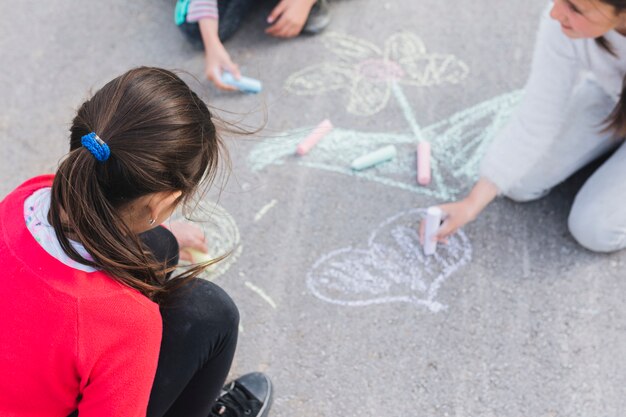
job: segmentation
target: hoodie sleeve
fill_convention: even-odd
[[[559,23],[549,17],[549,10],[545,11],[542,18],[534,52],[530,75],[526,84],[522,100],[507,124],[498,134],[488,148],[481,165],[481,176],[489,180],[496,185],[501,193],[505,193],[518,185],[520,180],[535,167],[543,154],[548,151],[552,142],[558,139],[559,133],[563,126],[566,106],[578,77],[582,70],[582,65],[576,57],[573,41],[563,34]]]

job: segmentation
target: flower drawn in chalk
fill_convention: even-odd
[[[471,259],[471,245],[465,234],[461,231],[452,236],[447,245],[439,245],[435,254],[431,256],[425,256],[419,242],[418,225],[425,212],[425,209],[414,209],[397,214],[380,224],[371,235],[365,247],[349,247],[336,250],[325,255],[316,262],[307,276],[307,286],[316,297],[331,303],[347,306],[360,306],[396,302],[404,302],[423,306],[435,313],[447,307],[436,299],[443,282]]]
[[[336,127],[324,137],[306,157],[293,157],[297,144],[311,132],[313,128],[301,129],[285,132],[282,136],[258,143],[247,156],[252,171],[260,171],[272,165],[292,164],[351,176],[431,197],[441,201],[458,198],[460,194],[467,192],[467,186],[478,179],[480,162],[487,148],[499,130],[503,127],[520,100],[523,91],[518,90],[495,97],[453,114],[422,129],[423,138],[431,143],[432,151],[431,158],[432,182],[428,188],[416,183],[415,136],[407,133],[369,132]],[[398,151],[397,158],[364,171],[355,171],[350,168],[351,161],[364,154],[389,145],[394,145]]]
[[[469,69],[467,65],[453,55],[445,54],[427,53],[425,45],[420,38],[409,32],[396,33],[387,39],[383,50],[370,42],[351,36],[333,32],[321,37],[325,47],[337,55],[341,62],[327,62],[307,67],[291,75],[284,84],[287,90],[298,95],[319,95],[330,91],[349,90],[347,111],[353,114],[364,116],[374,115],[385,107],[389,99],[392,82],[419,87],[440,85],[446,83],[457,84],[467,76]]]

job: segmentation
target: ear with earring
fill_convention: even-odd
[[[155,222],[155,219],[150,218],[148,222],[150,226],[153,226]]]

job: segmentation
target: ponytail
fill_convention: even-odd
[[[151,299],[157,299],[164,287],[166,270],[144,248],[138,236],[131,231],[105,196],[97,178],[97,161],[86,148],[80,148],[71,152],[59,167],[53,182],[51,199],[56,203],[51,205],[49,215],[51,224],[54,228],[61,247],[70,258],[81,263],[104,271],[122,283],[137,290]],[[70,243],[70,237],[82,244],[93,259],[89,260],[83,258]]]
[[[103,271],[123,284],[136,290],[158,303],[171,291],[198,275],[207,267],[227,256],[223,256],[201,265],[191,267],[169,280],[166,275],[175,268],[158,261],[125,222],[122,213],[130,209],[133,201],[148,194],[163,192],[182,192],[179,202],[187,203],[202,184],[210,184],[216,176],[219,156],[225,152],[206,104],[176,75],[163,69],[142,67],[131,70],[108,83],[80,107],[70,129],[70,152],[60,165],[53,182],[49,220],[64,251],[73,260]],[[83,244],[92,259],[85,259],[71,246],[71,239]],[[94,146],[106,147],[107,153],[101,155]]]

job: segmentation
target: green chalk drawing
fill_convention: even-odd
[[[420,129],[417,135],[414,126],[412,134],[398,133],[374,133],[338,128],[333,129],[310,153],[302,157],[294,156],[296,146],[313,128],[295,130],[267,140],[254,147],[249,154],[248,161],[252,171],[259,171],[271,165],[292,164],[353,176],[439,199],[446,200],[455,198],[478,178],[479,164],[486,147],[499,129],[503,126],[523,93],[519,90],[496,97],[454,114],[444,120]],[[365,171],[355,172],[349,168],[351,161],[361,155],[392,143],[398,150],[398,157],[394,160]],[[431,162],[433,179],[429,187],[419,186],[416,182],[416,135],[431,143],[432,155]]]
[[[322,38],[324,45],[340,58],[340,62],[326,62],[305,68],[291,75],[285,83],[285,89],[296,95],[319,95],[343,90],[348,92],[347,112],[362,116],[371,116],[384,109],[393,94],[412,133],[365,132],[335,127],[305,156],[295,156],[296,147],[314,128],[298,129],[267,140],[254,147],[247,158],[253,171],[260,171],[271,165],[293,164],[355,177],[442,200],[454,199],[478,179],[480,162],[489,143],[508,118],[520,99],[521,91],[516,91],[496,97],[454,114],[439,122],[422,128],[401,86],[420,87],[459,83],[470,73],[467,65],[452,55],[426,53],[426,45],[416,36],[405,31],[388,38],[382,50],[372,43],[348,35],[330,33]],[[307,286],[312,294],[324,301],[347,306],[361,306],[392,302],[404,302],[423,306],[435,313],[447,307],[437,300],[439,289],[446,279],[471,260],[471,244],[461,230],[451,237],[449,245],[442,246],[433,257],[422,255],[417,226],[424,209],[414,209],[397,214],[381,223],[372,233],[367,243],[333,250],[317,260],[307,275]],[[363,171],[353,171],[349,165],[356,158],[387,145],[395,145],[398,156],[391,161]],[[431,184],[427,187],[418,186],[416,179],[416,146],[421,141],[429,141],[431,146]]]
[[[406,97],[397,82],[392,82],[392,89],[397,100],[409,125],[410,126],[417,141],[424,141],[423,136],[420,127],[415,118],[411,107]]]
[[[376,114],[386,106],[390,96],[390,91],[394,84],[399,84],[417,87],[425,87],[446,84],[457,84],[467,77],[469,70],[468,66],[453,55],[445,54],[428,53],[424,44],[420,38],[409,32],[396,33],[386,40],[383,51],[376,45],[364,40],[340,33],[330,32],[321,38],[324,46],[338,56],[339,62],[326,62],[307,67],[291,75],[285,82],[285,88],[290,92],[297,95],[320,95],[328,92],[343,90],[347,91],[348,101],[347,109],[349,113],[364,116]]]

